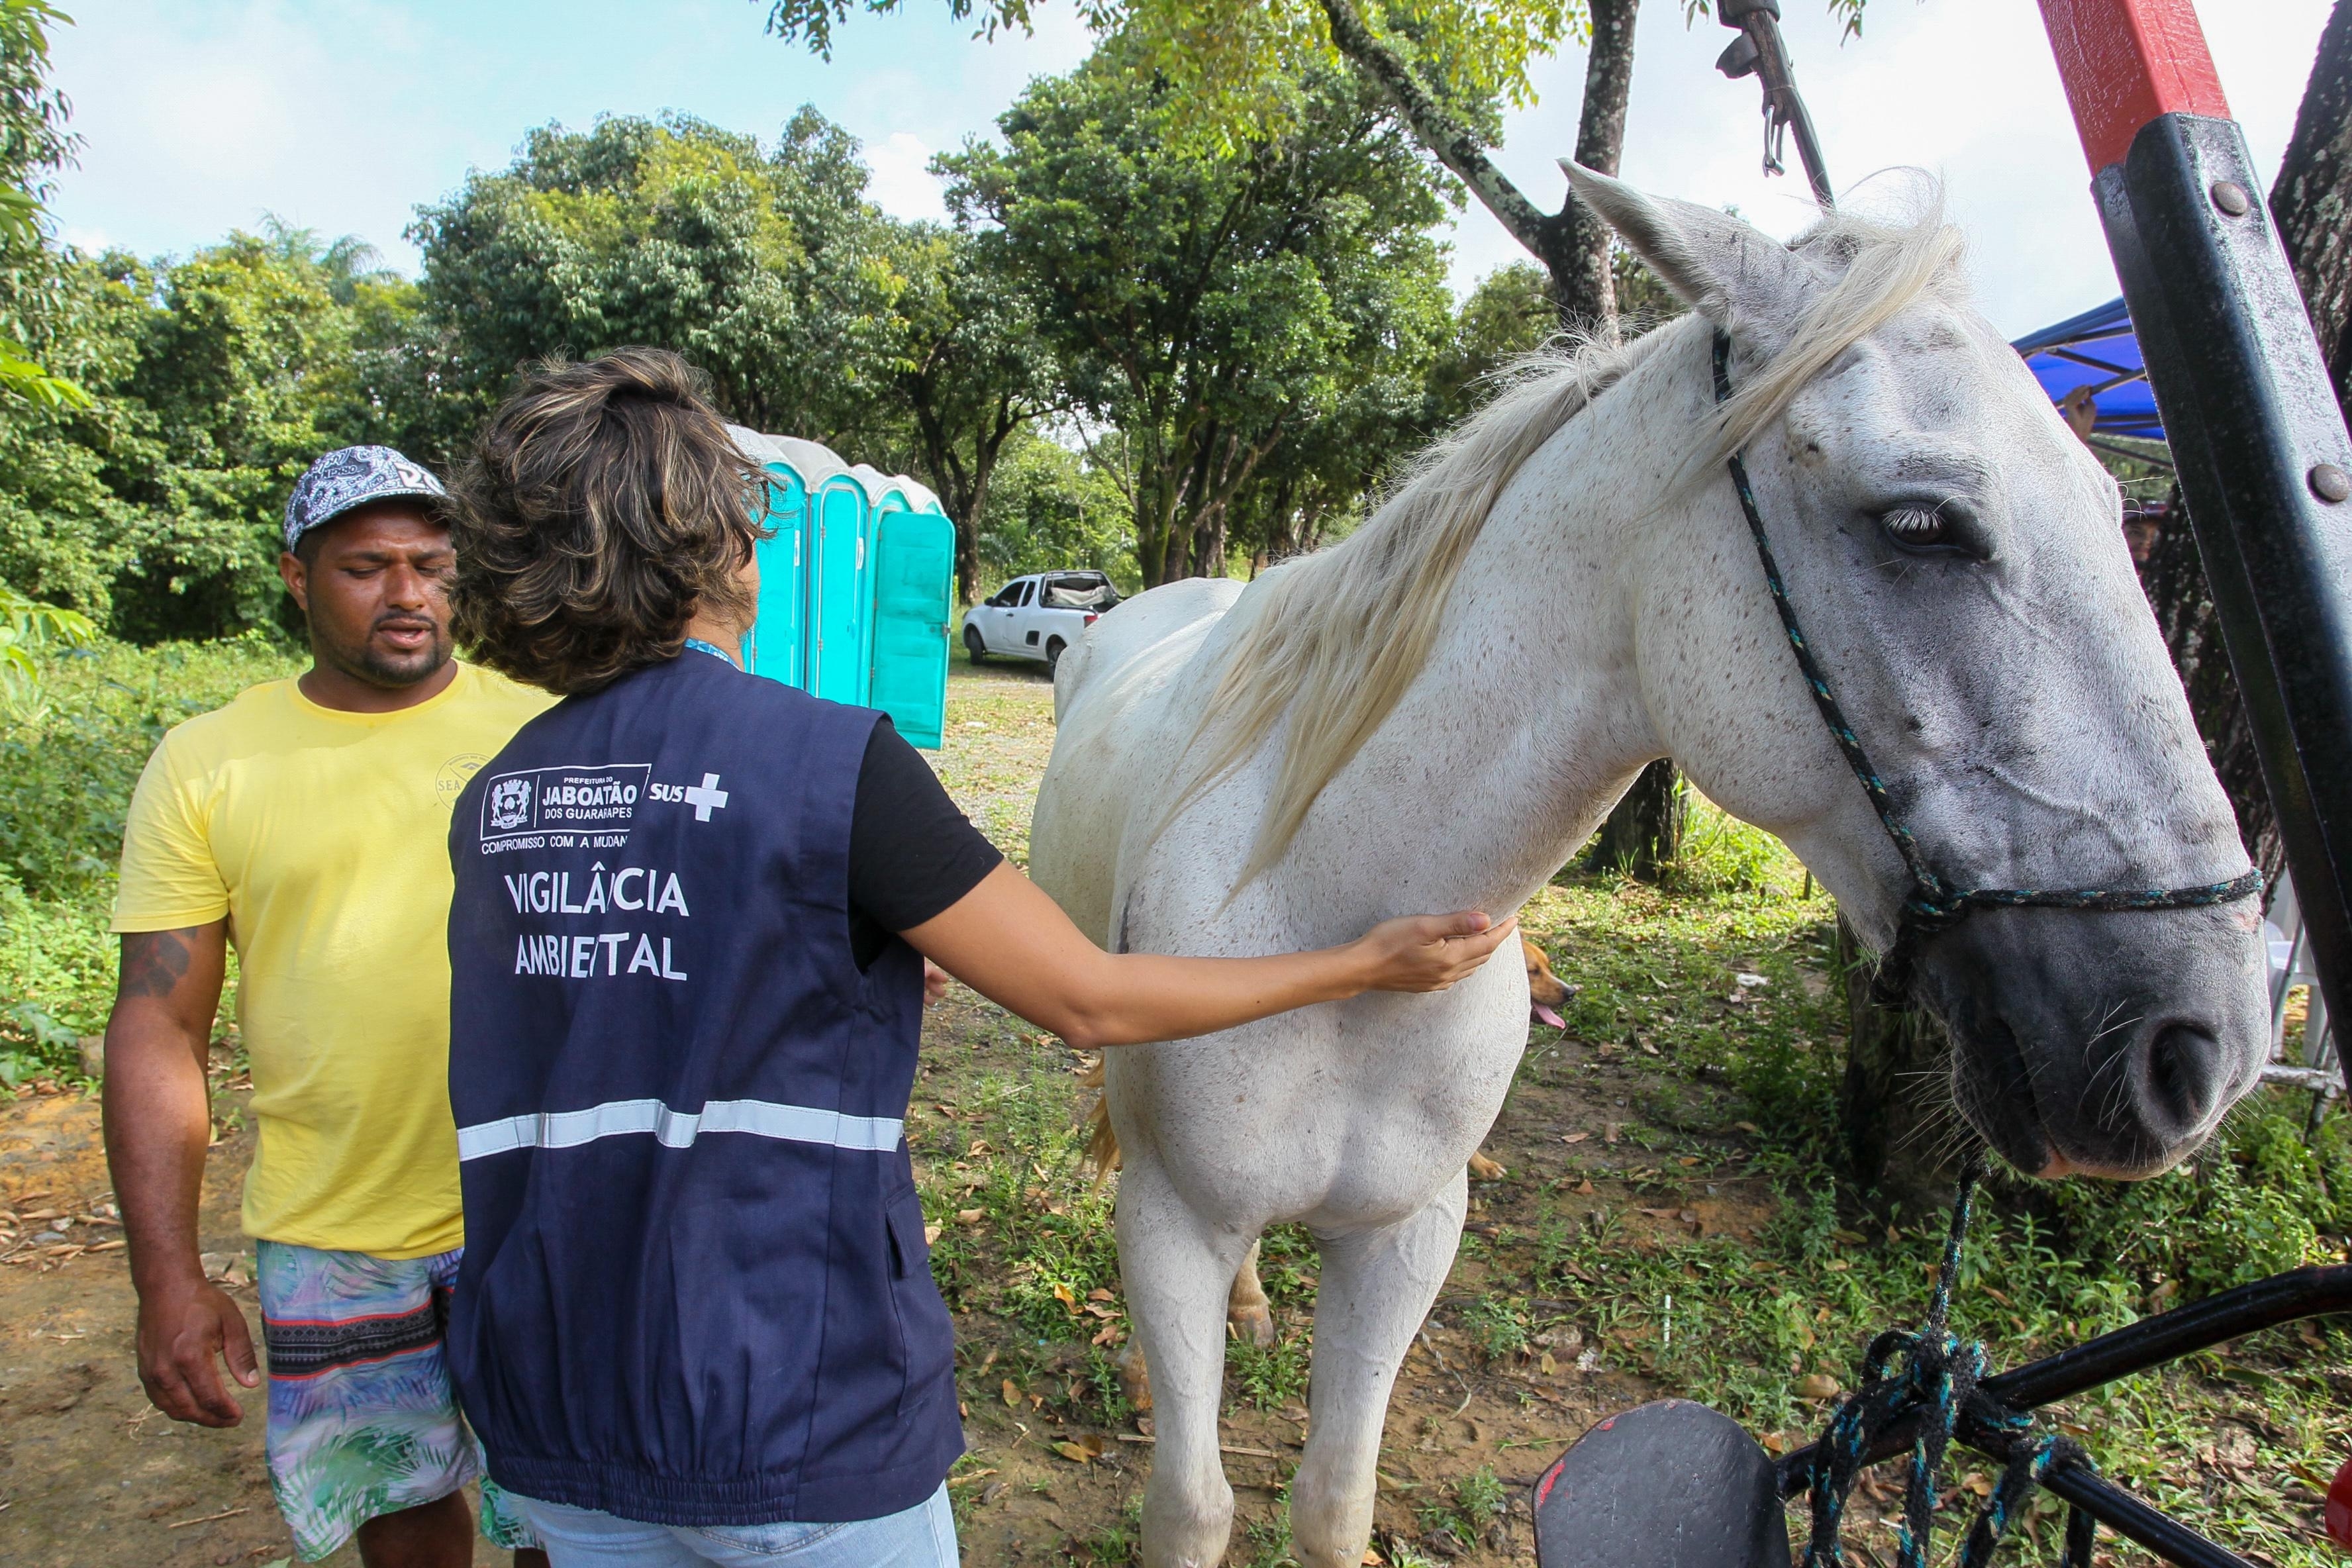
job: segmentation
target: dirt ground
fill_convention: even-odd
[[[181,1426],[151,1411],[132,1363],[134,1303],[110,1206],[96,1099],[49,1087],[0,1104],[0,1561],[30,1568],[110,1568],[274,1563],[292,1551],[263,1479],[260,1392],[246,1394],[246,1424],[226,1432]],[[1403,1371],[1389,1417],[1378,1525],[1391,1562],[1416,1553],[1475,1565],[1532,1562],[1524,1484],[1593,1420],[1650,1396],[1637,1377],[1577,1368],[1573,1345],[1489,1362],[1474,1347],[1459,1310],[1478,1293],[1481,1264],[1465,1255]],[[967,1562],[976,1564],[1097,1561],[1094,1542],[1118,1526],[1149,1467],[1146,1432],[1087,1425],[1083,1400],[1019,1405],[1003,1389],[998,1357],[1021,1352],[1032,1378],[1079,1367],[1086,1345],[1014,1345],[1023,1331],[1003,1317],[971,1310],[958,1319],[971,1455],[956,1477]],[[1575,1202],[1610,1210],[1629,1238],[1677,1227],[1746,1230],[1762,1212],[1740,1184],[1645,1167],[1651,1157],[1615,1140],[1633,1074],[1622,1051],[1554,1038],[1548,1028],[1486,1149],[1510,1173],[1474,1188],[1473,1234],[1529,1225],[1538,1184],[1570,1173]],[[1024,853],[1028,804],[1052,742],[1050,687],[1039,670],[958,665],[940,773],[967,809],[1017,859]],[[927,1054],[934,1065],[918,1092],[934,1120],[951,1119],[975,1084],[1033,1067],[1039,1046],[1004,1014],[960,988],[929,1021]],[[1272,1561],[1283,1488],[1302,1447],[1304,1408],[1259,1410],[1236,1403],[1227,1428],[1228,1472],[1240,1502],[1234,1562]],[[236,1186],[252,1145],[226,1054],[215,1064],[220,1127],[203,1201],[203,1246],[232,1279],[250,1278],[249,1246],[237,1233]],[[1482,1468],[1510,1487],[1510,1508],[1477,1539],[1430,1538],[1423,1507]],[[1291,1334],[1304,1328],[1296,1301],[1280,1309]],[[1067,1443],[1100,1458],[1073,1460],[1055,1445]],[[1071,1110],[1087,1098],[1071,1077]],[[251,1311],[251,1287],[231,1284]]]

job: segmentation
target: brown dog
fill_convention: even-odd
[[[1232,1333],[1263,1349],[1271,1348],[1276,1339],[1269,1302],[1258,1276],[1259,1246],[1254,1243],[1239,1267],[1229,1296],[1228,1321]],[[1568,1026],[1558,1010],[1575,994],[1577,988],[1557,978],[1542,948],[1523,936],[1522,946],[1529,989],[1531,1019],[1559,1029]],[[1106,1100],[1099,1092],[1089,1115],[1091,1126],[1087,1152],[1097,1184],[1120,1165],[1118,1136],[1108,1118]],[[1131,1340],[1118,1360],[1118,1371],[1124,1393],[1137,1411],[1148,1411],[1151,1405],[1148,1373],[1139,1347]],[[1507,1169],[1481,1152],[1474,1152],[1466,1165],[1474,1181],[1489,1182],[1504,1178]],[[1104,1084],[1104,1065],[1099,1058],[1079,1079],[1080,1085],[1100,1090]]]

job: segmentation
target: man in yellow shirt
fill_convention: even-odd
[[[469,777],[552,699],[453,659],[444,589],[453,564],[441,483],[389,447],[348,447],[319,459],[287,504],[281,575],[308,618],[314,665],[298,679],[268,683],[171,731],[148,763],[130,809],[113,927],[121,936],[121,984],[105,1038],[107,1145],[139,1298],[138,1366],[151,1400],[173,1418],[222,1427],[242,1419],[215,1358],[246,1387],[258,1381],[242,1310],[203,1274],[196,1242],[197,1200],[211,1127],[205,1068],[229,944],[239,958],[238,1022],[250,1059],[260,1146],[244,1185],[243,1228],[257,1239],[261,1309],[269,1363],[268,1447],[274,1490],[304,1559],[323,1557],[355,1534],[367,1568],[458,1568],[472,1562],[472,1523],[459,1489],[480,1472],[446,1373],[441,1334],[463,1238],[455,1130],[447,1099],[449,809]],[[486,1491],[482,1532],[531,1562],[545,1560],[492,1489]]]

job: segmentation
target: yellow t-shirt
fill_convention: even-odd
[[[451,805],[468,779],[553,698],[463,664],[448,688],[416,707],[378,715],[326,709],[304,697],[292,679],[267,683],[170,731],[145,767],[130,810],[112,927],[118,933],[178,929],[226,917],[242,970],[237,1016],[251,1064],[259,1147],[244,1187],[243,1226],[251,1237],[399,1258],[433,1255],[463,1245],[455,1130],[447,1095],[449,982],[446,929],[453,881],[447,848]]]

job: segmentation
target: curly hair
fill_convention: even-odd
[[[738,575],[762,538],[768,477],[739,449],[709,399],[705,376],[675,353],[627,346],[585,363],[542,362],[491,417],[456,486],[453,543],[457,563],[450,595],[455,632],[478,662],[523,682],[562,694],[593,692],[631,671],[679,656],[689,620],[699,611],[750,624],[753,596]]]

